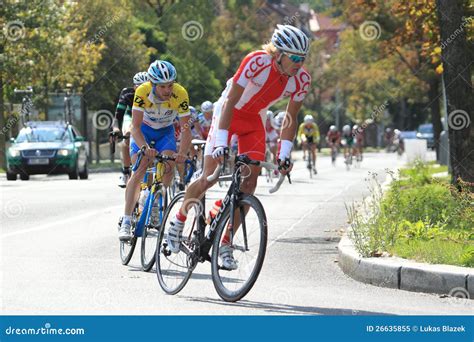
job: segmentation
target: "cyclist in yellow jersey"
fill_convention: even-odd
[[[312,160],[314,161],[313,170],[314,174],[317,174],[316,165],[316,148],[319,143],[320,138],[320,134],[318,124],[314,123],[314,119],[312,115],[307,115],[304,117],[304,121],[299,127],[297,137],[298,142],[302,145],[304,156],[303,158],[306,159],[306,150],[309,149],[312,156]]]
[[[124,242],[130,239],[131,216],[138,196],[140,183],[144,176],[147,168],[154,161],[154,157],[159,153],[170,156],[174,156],[177,163],[184,163],[191,141],[189,101],[187,91],[180,84],[175,83],[176,75],[176,70],[172,64],[166,61],[157,60],[151,64],[148,70],[149,82],[144,83],[136,89],[132,109],[132,116],[130,150],[130,156],[134,165],[138,157],[137,153],[140,149],[144,148],[144,157],[138,168],[132,175],[126,187],[126,200],[124,214],[119,232],[119,239]],[[177,115],[181,126],[181,140],[179,152],[177,153],[175,132],[173,121]],[[170,163],[171,170],[163,175],[163,182],[165,186],[169,186],[172,180],[174,163]]]

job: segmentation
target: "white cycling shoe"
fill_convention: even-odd
[[[233,248],[229,245],[222,245],[219,249],[219,256],[222,262],[222,267],[229,270],[236,270],[238,267],[238,262],[234,259],[233,252]]]

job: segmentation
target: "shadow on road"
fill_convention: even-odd
[[[302,306],[285,304],[271,303],[255,301],[244,300],[234,303],[228,303],[218,299],[193,297],[187,296],[178,296],[189,301],[196,302],[214,304],[224,306],[234,306],[245,308],[262,309],[269,313],[275,313],[288,315],[289,314],[297,315],[297,314],[342,315],[389,315],[384,313],[368,311],[362,311],[349,309],[331,308],[326,308],[307,306]]]

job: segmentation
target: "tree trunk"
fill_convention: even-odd
[[[439,139],[442,128],[441,126],[440,105],[440,97],[439,78],[435,77],[429,81],[429,89],[428,94],[430,106],[431,116],[433,126],[434,140],[434,147],[436,151],[436,158],[438,161],[439,155]]]
[[[6,139],[7,129],[5,123],[4,102],[3,79],[1,72],[0,74],[0,128],[2,129],[0,132],[0,168],[6,169]]]
[[[465,31],[470,22],[463,18],[466,3],[462,0],[436,0],[437,5],[442,45],[442,56],[446,89],[448,121],[449,131],[450,159],[452,171],[452,179],[453,183],[460,179],[471,184],[471,191],[474,187],[474,126],[473,122],[474,102],[472,91],[471,70]]]

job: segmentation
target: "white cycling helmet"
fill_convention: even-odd
[[[343,131],[344,133],[348,133],[352,130],[351,129],[350,125],[347,125],[343,126]]]
[[[359,126],[358,125],[354,125],[352,129],[355,131],[358,130]]]
[[[136,85],[140,85],[148,81],[148,73],[146,72],[139,72],[135,74],[133,78],[133,84]]]
[[[309,40],[305,33],[299,29],[293,26],[289,25],[278,25],[274,32],[272,36],[271,40],[274,46],[278,49],[285,52],[301,55],[307,55],[309,48]]]
[[[204,112],[212,112],[214,107],[212,102],[210,101],[206,101],[201,104],[201,111]]]
[[[304,123],[310,123],[314,121],[314,119],[312,115],[306,115],[304,118]]]
[[[149,80],[154,84],[160,84],[172,82],[176,79],[177,73],[175,68],[170,62],[161,60],[157,60],[150,65],[148,71]]]
[[[329,129],[331,132],[336,132],[337,130],[337,129],[335,125],[331,125]]]
[[[276,130],[280,130],[282,126],[284,118],[286,114],[286,112],[285,111],[281,111],[274,117],[272,121],[272,125]]]
[[[395,128],[394,133],[395,135],[399,135],[400,134],[400,130],[396,129]]]
[[[267,118],[272,118],[273,116],[273,112],[271,110],[267,110],[266,114]]]

